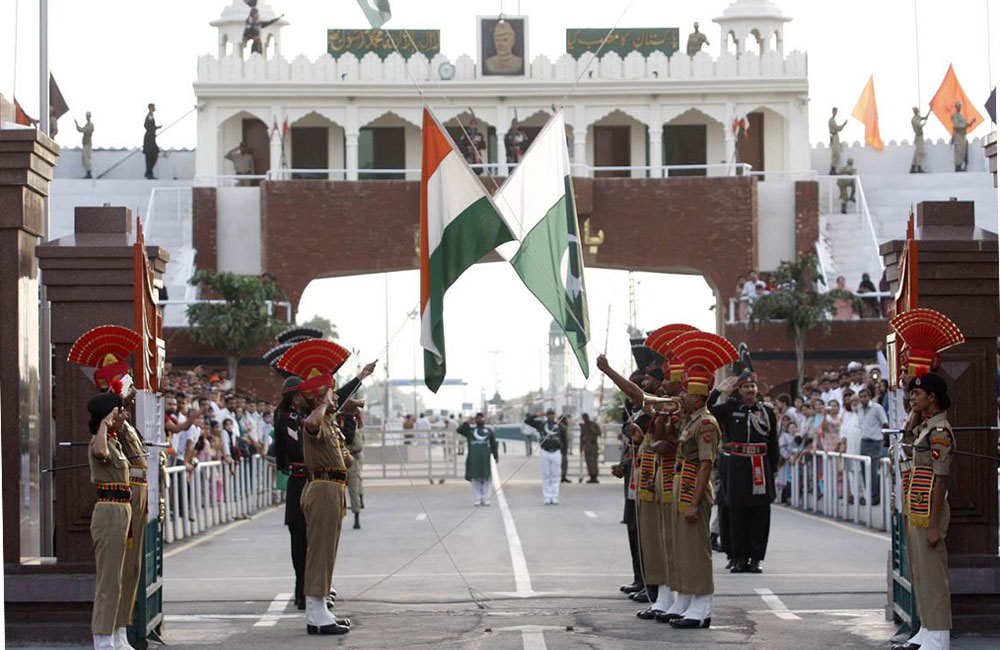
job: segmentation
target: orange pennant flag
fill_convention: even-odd
[[[951,65],[949,67],[941,85],[930,102],[930,108],[940,121],[949,134],[953,134],[952,115],[955,111],[955,102],[959,100],[962,104],[961,112],[969,124],[966,133],[971,133],[978,125],[984,121],[983,117],[975,108],[964,92]]]
[[[865,124],[865,140],[866,144],[876,150],[880,151],[885,147],[880,136],[878,121],[878,115],[874,87],[873,74],[868,81],[852,112],[852,116]]]

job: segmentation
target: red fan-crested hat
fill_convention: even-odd
[[[699,331],[695,327],[680,323],[674,323],[660,327],[649,334],[645,342],[645,346],[651,349],[663,357],[663,371],[670,381],[679,381],[683,380],[684,364],[674,358],[673,341],[686,332]]]
[[[319,389],[332,387],[333,379],[332,375],[340,368],[350,355],[349,351],[331,341],[319,339],[303,340],[288,349],[277,363],[277,367],[301,378],[304,381],[293,388],[309,396],[314,390],[316,395],[321,394]]]
[[[942,351],[965,342],[964,335],[951,319],[936,310],[925,308],[915,308],[897,314],[889,321],[890,327],[904,340],[903,356],[908,376],[921,377],[940,366]]]
[[[685,366],[684,388],[687,392],[707,396],[714,382],[714,373],[720,368],[737,360],[739,356],[737,349],[725,338],[715,334],[698,331],[683,333],[670,342],[675,357]]]
[[[102,325],[94,328],[81,335],[72,346],[68,356],[70,362],[94,368],[94,382],[102,390],[106,390],[122,377],[130,372],[131,368],[127,360],[129,356],[141,346],[142,336],[134,330],[118,325]]]

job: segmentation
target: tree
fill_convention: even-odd
[[[749,319],[751,326],[756,327],[763,323],[778,320],[786,321],[788,337],[794,342],[797,368],[797,386],[800,390],[804,380],[804,355],[807,332],[820,323],[827,333],[830,329],[830,319],[836,312],[835,302],[838,298],[855,299],[850,292],[834,290],[823,293],[817,291],[816,283],[826,283],[819,270],[815,255],[806,255],[795,261],[783,261],[772,275],[772,282],[777,288],[770,293],[762,296],[753,304]]]
[[[312,327],[318,329],[323,332],[326,339],[335,340],[339,338],[336,326],[329,320],[317,314],[307,321],[300,323],[301,326],[308,327]]]
[[[221,298],[223,303],[201,302],[188,306],[187,313],[190,326],[187,331],[195,341],[210,346],[227,357],[230,378],[235,389],[237,379],[237,365],[243,355],[273,339],[286,324],[275,318],[273,306],[269,308],[267,301],[278,301],[281,297],[280,291],[274,283],[264,282],[257,275],[243,275],[202,269],[189,280],[192,285],[202,285]]]

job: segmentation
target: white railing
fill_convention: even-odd
[[[864,221],[873,251],[873,257],[877,259],[877,268],[881,271],[885,269],[879,250],[879,244],[871,214],[867,202],[860,176],[856,175],[818,175],[814,178],[820,183],[820,212],[824,215],[835,215],[841,213],[840,188],[837,181],[848,181],[853,183],[854,195],[854,200],[844,204],[846,214],[861,215]]]
[[[163,239],[156,227],[165,217],[160,216],[164,211],[171,210],[176,219],[177,223],[186,226],[181,229],[179,245],[188,247],[192,245],[193,239],[191,224],[191,203],[192,199],[191,186],[154,186],[150,192],[147,208],[143,221],[143,228],[146,241],[152,243],[159,243]]]
[[[184,466],[166,468],[165,518],[163,523],[165,544],[199,534],[219,525],[248,516],[260,510],[281,502],[283,495],[274,489],[275,472],[273,463],[258,456],[252,456],[231,464],[220,461],[199,462],[190,473]]]
[[[186,306],[194,304],[226,304],[226,300],[213,300],[203,299],[191,300],[186,299],[182,300],[162,300],[157,303],[166,307],[177,305]],[[264,302],[269,314],[273,315],[276,307],[283,310],[286,322],[292,322],[292,307],[289,301],[271,301],[269,300]]]
[[[203,174],[199,174],[194,176],[193,182],[195,186],[199,186],[230,187],[248,183],[254,181],[270,180],[270,174],[221,174],[215,175]]]
[[[878,262],[878,266],[880,273],[885,270],[884,262],[879,250],[879,244],[877,235],[867,202],[862,182],[859,176],[856,177],[857,203],[867,226],[869,235],[875,252],[875,256]]]
[[[892,480],[889,458],[878,458],[880,495],[880,505],[873,505],[872,459],[867,456],[825,451],[807,451],[801,453],[791,465],[791,490],[790,505],[794,508],[845,520],[874,529],[887,531],[891,523]]]
[[[799,181],[816,180],[819,174],[814,170],[755,170],[749,172],[749,175],[760,178],[764,181]]]
[[[269,170],[266,175],[199,175],[195,177],[195,185],[221,187],[235,184],[242,180],[265,180],[274,181],[289,180],[295,175],[322,176],[329,180],[346,180],[360,175],[418,177],[421,173],[421,168],[375,169],[319,168],[282,168]],[[686,175],[680,172],[703,171],[707,177],[712,172],[721,172],[719,176],[741,176],[753,174],[752,166],[746,163],[717,163],[674,165],[595,166],[583,163],[570,163],[576,177],[590,177],[596,172],[644,172],[648,178],[667,178]],[[499,162],[478,163],[469,165],[474,171],[487,171],[496,176],[506,176],[515,168],[516,163]],[[787,172],[791,174],[803,174],[800,172]]]
[[[747,322],[747,319],[743,319],[737,310],[739,305],[748,302],[748,298],[733,296],[728,299],[727,323],[731,324],[739,322]],[[891,292],[871,292],[869,293],[855,293],[854,295],[863,300],[890,298],[895,297]],[[784,322],[786,319],[771,319],[771,322]],[[883,320],[882,315],[875,318],[865,320]],[[837,319],[828,319],[832,321]]]

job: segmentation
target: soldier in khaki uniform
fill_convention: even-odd
[[[943,351],[964,342],[964,335],[947,316],[931,309],[915,308],[898,313],[890,321],[890,326],[903,342],[902,353],[906,366],[911,411],[904,428],[901,446],[892,453],[899,466],[900,488],[902,492],[906,548],[921,627],[906,643],[893,645],[893,650],[947,650],[950,646],[951,608],[945,538],[950,520],[950,511],[947,499],[947,485],[952,455],[957,445],[946,412],[951,402],[944,379],[933,371],[940,367]]]
[[[124,417],[123,403],[120,396],[111,391],[94,396],[88,403],[90,418],[91,441],[88,450],[91,479],[97,489],[97,500],[92,514],[90,527],[95,552],[95,592],[91,626],[95,650],[117,650],[113,635],[117,627],[117,617],[122,586],[122,569],[131,517],[131,492],[129,488],[129,462],[118,440]]]
[[[131,511],[132,515],[122,572],[122,587],[117,618],[118,626],[115,633],[116,650],[134,650],[128,642],[126,627],[133,622],[136,597],[142,564],[146,524],[148,511],[147,485],[148,455],[145,443],[141,435],[126,418],[119,436],[122,449],[130,463],[129,481],[131,493]],[[130,401],[134,404],[134,390],[126,401],[126,410]]]
[[[307,542],[303,593],[305,597],[307,629],[308,634],[344,634],[350,631],[351,622],[347,619],[336,619],[327,607],[326,598],[330,591],[343,518],[346,514],[347,470],[353,463],[343,435],[336,423],[337,398],[333,374],[350,355],[347,350],[327,340],[313,339],[298,343],[288,350],[277,364],[279,368],[299,376],[303,381],[292,388],[303,396],[311,412],[303,423],[303,458],[310,479],[301,496],[301,507],[305,517]]]
[[[681,420],[674,477],[674,545],[678,607],[674,611],[681,611],[668,623],[677,629],[708,628],[711,623],[714,588],[710,534],[710,519],[714,493],[711,477],[721,438],[721,431],[717,421],[708,410],[707,401],[715,371],[739,358],[736,350],[724,337],[702,332],[689,332],[679,336],[670,343],[676,357],[685,366],[683,405],[686,418]]]
[[[146,447],[140,435],[125,419],[135,393],[131,385],[129,357],[143,340],[135,330],[116,325],[103,325],[89,330],[75,341],[68,356],[69,361],[93,368],[93,380],[100,393],[90,401],[92,439],[90,460],[92,480],[98,484],[98,504],[93,515],[91,529],[95,542],[98,582],[95,600],[93,629],[95,649],[134,650],[127,640],[127,627],[132,621],[142,556],[146,514]],[[114,406],[115,415],[105,433],[104,444],[99,433],[100,416],[95,420],[95,408],[105,408],[110,412]],[[118,530],[122,517],[122,502],[129,512],[121,541],[123,556],[118,557]]]
[[[950,404],[946,382],[938,374],[928,373],[920,377],[914,377],[909,384],[911,410],[920,420],[914,432],[912,464],[909,474],[904,509],[907,551],[921,626],[917,634],[906,643],[893,646],[898,649],[909,650],[919,647],[929,650],[946,650],[950,648],[951,606],[948,578],[948,555],[945,540],[950,519],[950,510],[947,500],[947,485],[952,455],[956,441],[945,413]]]
[[[598,483],[599,465],[599,447],[602,436],[602,432],[599,424],[589,418],[589,414],[585,413],[582,415],[581,432],[581,452],[584,457],[589,477],[588,483]]]

